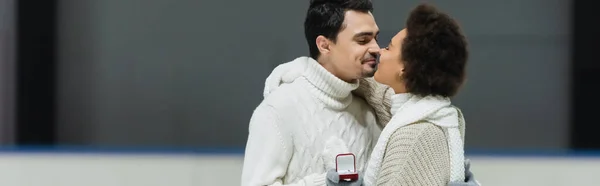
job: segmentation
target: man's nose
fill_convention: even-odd
[[[379,54],[380,49],[381,50],[377,42],[375,41],[376,42],[372,42],[372,43],[369,47],[369,51],[370,53],[374,53]]]
[[[369,48],[369,53],[379,55],[381,49],[377,46],[378,47]]]

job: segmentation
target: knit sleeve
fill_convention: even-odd
[[[365,78],[361,79],[360,78],[359,87],[352,92],[357,96],[363,98],[373,109],[376,115],[377,123],[382,129],[388,122],[391,118],[391,97],[394,93],[392,88],[377,82],[372,78]]]
[[[440,128],[432,124],[425,123],[414,124],[403,127],[395,131],[388,142],[379,174],[378,173],[377,185],[386,185],[411,186],[415,185],[440,186],[444,186],[448,184],[450,180],[450,167],[448,147],[445,132]]]
[[[323,186],[326,182],[326,173],[318,174],[312,174],[303,178],[295,183],[287,184],[283,184],[283,179],[287,172],[288,167],[292,154],[293,145],[290,138],[282,128],[282,124],[278,118],[276,113],[273,108],[267,105],[260,105],[254,112],[249,125],[249,133],[244,156],[241,185],[244,186],[278,186],[282,185],[291,186]]]

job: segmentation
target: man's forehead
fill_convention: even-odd
[[[373,15],[369,12],[363,13],[364,12],[351,11],[347,11],[345,14],[344,24],[345,30],[353,34],[358,34],[367,32],[371,32],[375,35],[379,30],[379,29],[374,19]]]

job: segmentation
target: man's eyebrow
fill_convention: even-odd
[[[379,31],[375,32],[377,33],[369,32],[362,32],[355,34],[355,36],[353,37],[357,38],[355,37],[368,36],[377,36],[379,33]]]

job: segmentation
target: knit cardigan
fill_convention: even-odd
[[[451,105],[449,99],[437,97],[421,97],[408,94],[392,95],[392,106],[391,111],[394,115],[380,137],[369,162],[365,175],[365,185],[446,185],[452,181],[464,181],[464,153],[463,149],[464,121],[462,114],[459,109]]]

